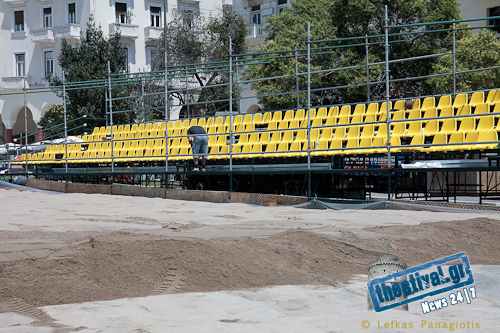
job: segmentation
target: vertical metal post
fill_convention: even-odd
[[[233,164],[232,157],[233,140],[232,133],[232,108],[233,96],[232,85],[233,81],[232,74],[233,74],[232,67],[232,39],[230,36],[229,41],[229,108],[230,130],[230,161],[230,173],[232,173]],[[232,182],[232,174],[230,174],[230,182]]]
[[[188,73],[188,68],[186,64],[186,73],[185,71],[186,79],[186,95],[187,113],[189,119],[190,117],[190,112],[189,95],[189,90]]]
[[[457,97],[456,96],[456,26],[454,21],[453,23],[453,27],[452,31],[453,37],[453,98]],[[455,21],[455,19],[452,20]]]
[[[239,66],[238,57],[236,57],[236,61],[235,65],[236,69],[236,78],[237,94],[238,110],[238,114],[241,114],[241,99],[240,82],[239,84],[240,79],[239,70]]]
[[[168,134],[169,108],[168,101],[168,63],[167,40],[167,14],[166,16],[167,8],[167,2],[168,1],[164,0],[164,11],[163,15],[164,19],[163,21],[164,27],[163,36],[164,34],[164,66],[165,70],[164,74],[165,96],[165,161],[166,181],[168,185],[168,159],[169,155]]]
[[[68,175],[68,156],[67,141],[68,137],[67,132],[67,116],[66,95],[66,89],[65,74],[64,69],[62,73],[63,99],[63,104],[64,122],[65,142],[65,168],[66,178]]]
[[[108,88],[104,87],[105,97],[105,122],[106,128],[109,124],[108,119],[109,114],[108,113],[108,100],[107,89]]]
[[[146,122],[146,112],[145,95],[145,83],[144,78],[141,78],[141,91],[142,97],[143,115],[143,122]]]
[[[299,94],[300,89],[299,80],[298,61],[298,55],[297,48],[295,48],[295,70],[296,82],[297,100],[297,109],[301,108],[300,107],[300,92]]]
[[[22,82],[24,82],[23,92],[24,96],[24,110],[25,130],[25,141],[24,139],[25,146],[25,157],[26,173],[26,177],[28,174],[28,148],[27,150],[28,142],[28,135],[27,116],[27,106],[26,87],[26,79]]]
[[[109,107],[109,125],[111,128],[111,138],[110,142],[111,146],[111,170],[113,178],[112,182],[114,182],[114,158],[113,127],[113,120],[112,101],[112,97],[111,78],[110,61],[108,61],[108,87]]]
[[[369,52],[369,45],[368,38],[366,38],[365,41],[366,59],[366,71],[367,79],[366,83],[367,89],[367,103],[370,103],[370,71]]]
[[[392,166],[391,159],[391,154],[390,147],[391,149],[390,136],[390,92],[389,81],[390,77],[389,60],[389,54],[388,31],[389,27],[388,12],[388,7],[389,6],[385,5],[385,24],[384,28],[385,32],[385,48],[386,86],[386,95],[387,117],[386,121],[387,131],[387,151],[388,183],[388,200],[390,200],[391,192],[391,170]]]
[[[307,117],[308,121],[307,126],[307,137],[308,145],[307,156],[308,178],[308,189],[307,193],[308,197],[311,197],[311,139],[310,135],[311,129],[310,122],[311,100],[311,84],[310,73],[311,75],[310,66],[311,59],[310,50],[310,22],[308,22],[307,39],[307,112]]]

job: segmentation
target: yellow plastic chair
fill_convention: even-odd
[[[403,136],[403,138],[406,134],[407,130],[406,123],[402,122],[399,122],[394,124],[392,133],[390,134],[392,135],[400,137]]]
[[[484,103],[484,92],[482,91],[478,92],[474,92],[471,97],[469,104],[471,107],[475,107],[479,105]]]
[[[331,108],[330,106],[328,113],[327,118],[336,118],[338,116],[339,112],[339,107],[337,106],[332,106]]]
[[[355,148],[359,148],[359,139],[357,138],[351,138],[347,140],[346,149],[342,151],[342,155],[354,155],[358,154],[358,153],[357,149],[352,149]]]
[[[266,146],[265,152],[261,155],[262,157],[267,158],[273,158],[275,157],[276,149],[276,143],[268,143]]]
[[[289,143],[293,141],[293,131],[285,131],[284,130],[283,135],[281,142]]]
[[[406,135],[406,137],[413,137],[417,135],[421,135],[422,133],[422,122],[420,121],[411,121],[413,122],[409,122],[408,129]]]
[[[372,148],[372,138],[370,137],[362,137],[360,140],[359,145],[360,149],[358,151],[359,154],[364,155],[368,155],[372,153],[371,146]]]
[[[370,103],[367,108],[366,115],[372,114],[376,114],[379,113],[379,104],[375,102],[376,103]]]
[[[329,144],[329,141],[327,140],[320,140],[318,143],[318,150],[315,150],[311,152],[311,156],[315,156],[313,157],[320,156],[326,156]],[[324,151],[319,151],[322,150]],[[307,156],[307,153],[306,154]]]
[[[409,111],[408,119],[417,119],[422,118],[422,114],[420,109],[414,109]]]
[[[488,113],[490,112],[490,108],[489,104],[483,103],[479,104],[477,104],[475,110],[474,109],[474,114],[481,114]]]
[[[445,146],[448,142],[448,138],[447,134],[441,133],[437,133],[433,138],[432,143],[433,145],[437,145],[438,146],[433,146],[426,149],[426,152],[430,153],[431,152],[441,152],[443,151]]]
[[[252,114],[246,114],[243,119],[243,124],[247,124],[252,122],[253,121],[252,118]]]
[[[456,109],[468,104],[468,95],[466,94],[458,94],[453,102],[453,107]]]
[[[391,145],[391,151],[394,152],[400,152],[402,148],[401,145],[401,141],[399,136],[395,135],[391,135],[390,141]]]
[[[285,158],[289,157],[293,157],[296,158],[300,157],[301,143],[302,142],[294,141],[290,144],[289,151],[289,152],[284,155]]]
[[[479,132],[473,131],[472,132],[464,133],[466,134],[465,139],[465,144],[460,146],[460,151],[470,150],[474,149],[475,145],[476,145],[478,140]]]
[[[315,119],[321,119],[321,121],[322,121],[328,117],[327,107],[322,107],[320,108],[319,108],[315,117]]]
[[[302,121],[305,117],[306,119],[305,111],[304,109],[298,109],[295,114],[294,119],[295,120]]]
[[[424,117],[422,118],[434,118],[437,117],[437,109],[435,108],[428,108],[424,113]],[[424,119],[424,123],[426,120]]]
[[[348,141],[350,139],[359,138],[360,134],[360,126],[349,126],[347,129],[347,137]]]
[[[271,138],[270,143],[279,144],[281,142],[282,132],[280,131],[273,131],[272,134]]]
[[[321,135],[319,141],[325,141],[329,142],[333,137],[333,132],[332,128],[324,128],[323,130],[322,128]]]
[[[285,113],[284,117],[283,117],[282,121],[289,121],[294,119],[294,111],[292,110],[287,110]]]
[[[333,140],[341,140],[341,141],[345,139],[346,133],[346,127],[342,126],[343,127],[338,127],[334,128],[334,135]]]
[[[438,132],[439,128],[438,121],[436,120],[429,120],[425,126],[423,134],[425,136],[435,136]]]
[[[340,110],[339,115],[338,113],[338,118],[345,117],[349,118],[351,115],[351,105],[343,105]]]
[[[288,121],[282,121],[284,120],[280,121],[279,121],[278,125],[278,129],[283,130],[283,129],[287,129],[288,127]]]
[[[370,137],[370,138],[374,136],[374,125],[365,125],[361,127],[361,138],[366,138]]]
[[[264,132],[262,132],[260,136],[259,142],[264,145],[266,145],[270,140],[270,132],[268,131]]]
[[[280,122],[282,119],[282,111],[275,111],[273,114],[272,121]]]
[[[378,126],[376,136],[374,137],[387,137],[387,124],[383,123],[382,123]]]
[[[280,142],[277,148],[277,150],[274,156],[277,157],[285,157],[286,155],[289,151],[289,146],[288,142]]]
[[[477,139],[478,144],[474,147],[475,150],[479,150],[481,151],[491,149],[497,149],[498,147],[498,135],[496,131],[492,130],[487,130],[480,132]],[[482,142],[491,142],[489,143],[480,143]]]
[[[456,115],[470,115],[471,113],[471,106],[467,104],[468,105],[464,105],[458,108]]]
[[[439,117],[443,117],[454,116],[454,109],[450,106],[445,106],[447,107],[442,107],[440,110]]]
[[[463,145],[465,142],[465,133],[461,132],[454,132],[450,135],[448,143],[450,144],[453,143],[460,143]],[[461,145],[449,145],[444,147],[443,151],[447,152],[450,151],[458,151],[461,149]]]
[[[405,100],[397,100],[394,105],[394,108],[392,109],[403,111],[405,110]]]
[[[451,134],[457,131],[457,121],[455,118],[452,118],[448,119],[444,119],[440,130],[439,129],[439,133],[450,134]]]
[[[330,143],[329,151],[326,152],[326,155],[341,155],[342,153],[343,144],[342,140],[332,140]]]
[[[411,141],[410,144],[411,147],[406,148],[401,150],[418,151],[423,151],[424,147],[423,146],[425,142],[425,138],[422,134],[418,134],[413,136]]]
[[[492,131],[494,127],[494,117],[492,116],[483,116],[479,118],[479,121],[477,125],[476,131],[480,131],[478,132],[485,131]]]
[[[351,114],[354,116],[358,115],[363,116],[365,115],[366,109],[366,105],[364,104],[356,104],[355,109],[354,107],[354,112]]]
[[[451,108],[452,106],[452,100],[451,95],[446,95],[440,97],[438,104],[436,108],[439,110],[441,110],[444,108]]]

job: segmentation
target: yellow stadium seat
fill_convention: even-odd
[[[468,105],[468,95],[466,94],[458,94],[453,102],[453,106],[455,109],[459,108],[464,105]]]
[[[409,111],[408,119],[418,119],[422,117],[422,114],[420,109],[414,109]]]
[[[284,130],[283,135],[281,142],[289,143],[293,141],[293,131],[285,131]]]
[[[358,126],[349,126],[347,129],[347,137],[345,137],[349,140],[350,139],[359,138],[360,134],[360,127]]]
[[[316,113],[315,119],[321,119],[322,121],[328,117],[327,107],[322,107],[317,110],[317,115]]]
[[[312,120],[311,127],[321,127],[322,125],[322,119],[320,118],[316,118]]]
[[[273,131],[272,134],[270,142],[271,143],[279,144],[281,142],[282,132],[280,131]]]
[[[248,143],[249,142],[248,140],[249,134],[245,133],[239,136],[238,144],[243,145]]]
[[[483,104],[484,102],[484,92],[482,91],[478,92],[475,92],[473,93],[469,102],[469,104],[471,107],[475,107],[480,104]]]
[[[338,124],[340,125],[345,124],[349,124],[349,116],[343,115],[345,116],[340,116],[338,119],[337,125]]]
[[[339,112],[339,107],[337,106],[332,106],[331,108],[330,106],[328,113],[327,118],[331,118],[335,117],[336,118],[338,116]]]
[[[433,118],[437,117],[437,109],[435,108],[428,108],[424,113],[424,117],[422,118]],[[425,119],[424,122],[426,121]]]
[[[452,107],[452,100],[451,95],[446,95],[440,97],[438,104],[436,108],[439,110],[441,110],[444,108]]]
[[[380,107],[379,112],[379,113],[383,113],[387,114],[387,102],[383,102]],[[393,109],[392,108],[392,103],[393,102],[389,101],[389,110]]]
[[[294,119],[294,111],[292,110],[287,110],[284,115],[283,119],[281,120],[285,121],[289,121]]]
[[[374,125],[365,125],[361,127],[361,138],[366,138],[370,137],[370,138],[374,136]]]
[[[426,123],[423,134],[425,136],[435,136],[437,133],[439,128],[438,121],[436,120],[431,120]]]
[[[259,142],[259,133],[251,133],[249,137],[248,143],[249,142],[251,144],[255,144]]]
[[[336,118],[332,117],[328,117],[330,118],[327,118],[325,123],[324,126],[331,126],[336,125]]]
[[[273,155],[276,157],[285,157],[289,150],[289,143],[287,142],[280,142],[278,146],[275,154]]]
[[[372,122],[376,122],[377,118],[376,120],[377,115],[375,114],[367,114],[365,117],[364,121],[365,123]]]
[[[461,144],[465,143],[465,133],[461,132],[454,132],[450,135],[448,143],[450,144],[453,143],[461,143]],[[447,152],[450,151],[457,151],[461,149],[461,145],[456,144],[458,145],[448,145],[443,148],[443,151]]]
[[[316,117],[316,110],[315,108],[312,108],[308,109],[310,114],[308,116],[307,111],[306,109],[305,119],[306,118],[308,118],[312,120],[313,119]]]
[[[402,122],[399,122],[394,124],[392,133],[390,134],[392,135],[400,137],[403,136],[403,138],[406,134],[407,129],[406,127],[406,123]]]
[[[399,136],[395,135],[391,135],[390,141],[391,145],[391,151],[396,152],[400,152],[402,148],[401,145],[401,141]]]
[[[266,146],[265,150],[261,156],[265,158],[273,158],[276,151],[276,143],[268,143]]]
[[[474,109],[474,114],[480,114],[489,113],[490,111],[490,109],[489,104],[483,103],[479,104],[477,104],[475,110]]]
[[[253,123],[248,123],[250,124],[246,124],[245,127],[245,131],[248,132],[255,131],[255,124]]]
[[[330,143],[329,151],[326,152],[326,155],[338,155],[342,154],[343,143],[342,140],[332,140]]]
[[[446,143],[448,143],[448,138],[447,134],[441,133],[437,133],[434,137],[432,141],[433,146],[430,147],[425,150],[428,152],[439,152],[443,151]]]
[[[471,106],[467,104],[468,105],[464,105],[458,108],[456,115],[470,115],[471,113]]]
[[[288,153],[283,156],[286,157],[299,157],[300,155],[301,146],[301,142],[297,141],[293,141],[290,145]]]
[[[422,134],[418,134],[413,136],[411,141],[410,144],[411,147],[406,148],[406,149],[407,150],[414,151],[421,151],[425,148],[423,146],[425,141],[425,137]],[[405,149],[403,149],[401,150],[406,150]]]
[[[243,123],[246,124],[251,123],[252,121],[252,114],[245,114],[244,118],[243,119]]]
[[[347,143],[345,148],[342,152],[343,155],[355,155],[358,153],[356,148],[359,148],[359,139],[357,138],[351,138],[347,140]]]
[[[366,113],[366,115],[372,114],[376,114],[379,113],[379,104],[375,102],[369,104]]]
[[[345,117],[349,118],[351,115],[351,105],[343,105],[340,110],[338,117],[338,118]]]
[[[295,128],[295,129],[299,128],[299,121],[297,120],[291,120],[289,123],[288,128],[292,129]]]
[[[217,137],[217,141],[216,145],[221,146],[222,146],[227,144],[227,136],[225,135],[220,135],[218,136]]]
[[[403,111],[405,110],[405,102],[407,101],[403,100],[397,100],[394,105],[393,109]]]
[[[259,125],[263,123],[263,114],[261,113],[258,113],[254,114],[252,119],[252,123]],[[269,121],[268,119],[267,123]],[[266,114],[268,114],[267,112]]]
[[[306,117],[305,110],[303,109],[298,109],[295,113],[293,120],[296,120],[301,121]]]
[[[439,117],[443,117],[454,116],[454,109],[450,106],[445,106],[447,107],[442,107],[440,110]]]
[[[357,150],[360,155],[368,155],[372,153],[371,149],[372,145],[372,138],[370,137],[364,137],[360,139],[359,146],[359,148],[361,149]]]
[[[387,137],[387,124],[385,123],[381,123],[380,125],[379,123],[377,130],[376,137]]]
[[[455,118],[452,118],[448,119],[444,119],[440,130],[439,129],[439,133],[450,134],[451,134],[457,131],[457,121]]]
[[[278,125],[278,129],[287,129],[288,127],[288,121],[279,121]]]
[[[362,123],[363,123],[363,116],[361,115],[353,115],[350,120],[350,123],[353,124],[358,124],[358,125]]]
[[[354,112],[352,114],[353,116],[357,115],[364,116],[364,115],[366,111],[366,105],[364,104],[356,104],[355,109],[354,107]]]
[[[217,146],[211,146],[209,152],[209,156],[206,158],[211,160],[218,159],[218,155],[215,154],[218,154],[220,150],[218,149],[221,147]]]
[[[406,137],[414,137],[414,136],[422,134],[422,122],[420,121],[411,121],[413,122],[409,122],[408,130],[406,134]]]
[[[206,124],[204,125],[208,128],[214,126],[214,119],[215,121],[214,117],[208,117],[206,120]],[[169,124],[170,126],[170,121]]]
[[[292,141],[297,142],[305,142],[307,139],[307,130],[299,130],[294,140]]]
[[[259,142],[264,145],[266,145],[270,140],[270,132],[268,131],[266,131],[261,133]]]
[[[497,149],[498,147],[498,135],[496,131],[492,130],[487,130],[480,132],[477,139],[478,144],[474,147],[474,149],[484,151],[482,150],[493,149]],[[485,143],[488,142],[490,143]]]
[[[321,132],[321,135],[319,141],[325,141],[329,142],[332,138],[333,134],[332,128],[323,128]]]
[[[346,127],[342,126],[343,127],[338,127],[334,128],[334,135],[333,140],[344,140],[346,135]]]
[[[395,111],[391,119],[394,120],[404,120],[405,118],[405,112],[403,111]]]
[[[479,121],[477,125],[476,131],[480,131],[478,132],[485,131],[492,131],[494,127],[494,117],[492,116],[483,116],[479,118]]]
[[[311,156],[326,156],[326,151],[328,148],[329,142],[328,140],[320,140],[318,143],[318,150],[315,150],[311,152]],[[321,150],[325,150],[325,151],[319,151]],[[306,154],[307,156],[307,153]]]
[[[274,113],[273,111],[272,121],[280,122],[282,119],[282,111],[275,111]]]

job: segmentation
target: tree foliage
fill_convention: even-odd
[[[500,43],[496,37],[496,32],[489,30],[481,29],[478,34],[473,34],[468,30],[460,32],[460,37],[457,41],[456,46],[456,69],[458,72],[476,69],[499,66],[500,64]],[[457,91],[472,91],[492,88],[496,88],[500,86],[500,69],[489,70],[466,73],[457,75]],[[448,75],[446,76],[440,76],[429,79],[429,83],[435,88],[435,93],[443,94],[453,92],[453,76]],[[452,73],[453,69],[453,59],[451,54],[438,59],[432,66],[433,74]],[[446,42],[448,50],[451,47],[451,35]],[[463,23],[462,27],[468,26]]]
[[[86,30],[81,32],[80,39],[76,44],[70,44],[66,39],[62,40],[60,53],[57,58],[60,66],[65,73],[65,79],[67,84],[84,81],[103,80],[107,79],[108,69],[108,60],[110,63],[111,73],[116,74],[125,72],[126,55],[124,46],[121,42],[119,30],[108,37],[104,36],[101,26],[96,26],[95,21],[91,15]],[[85,115],[89,118],[106,118],[105,86],[97,88],[73,89],[67,89],[66,98],[68,119],[75,119]],[[62,121],[61,107],[56,107],[42,117],[41,124],[44,128],[49,127],[58,121]],[[112,93],[114,97],[129,95],[137,87],[127,86],[113,86]],[[114,110],[120,110],[130,109],[136,101],[124,100],[114,102]],[[129,122],[134,119],[134,114],[123,113],[115,115],[114,123]],[[62,86],[62,76],[52,76],[48,78],[51,86],[58,87]],[[62,89],[54,89],[56,94],[62,98]],[[99,121],[93,125],[103,125],[105,121]],[[83,120],[77,124],[83,124]]]
[[[189,77],[195,79],[199,86],[206,87],[197,93],[191,93],[189,102],[217,101],[223,99],[227,99],[229,90],[228,86],[210,87],[209,86],[221,84],[230,82],[226,66],[217,64],[203,65],[204,63],[228,61],[229,47],[229,40],[231,36],[234,54],[244,53],[246,49],[245,37],[247,32],[245,22],[242,16],[230,8],[225,8],[216,16],[205,18],[199,14],[181,9],[173,12],[174,18],[167,26],[167,44],[168,68],[178,67],[179,71],[171,74],[168,83],[169,90],[174,91],[184,86],[186,68],[182,65],[189,65]],[[212,114],[218,110],[227,110],[229,106],[228,101],[215,103],[198,104],[196,108],[202,114]],[[159,55],[153,60],[152,69],[158,71],[164,69],[164,58],[163,54],[164,46],[163,35],[158,42]],[[186,103],[185,92],[172,92],[171,95],[179,100],[182,105]],[[158,104],[164,103],[164,96],[158,94],[157,98],[161,100]],[[156,87],[160,92],[163,88],[159,81]]]
[[[311,40],[339,39],[384,34],[385,4],[388,8],[389,25],[402,25],[460,19],[457,0],[293,0],[292,6],[279,15],[268,17],[268,36],[259,51],[265,52],[306,48],[307,22],[311,23]],[[366,70],[364,66],[366,62],[365,39],[334,41],[311,44],[312,53],[324,53],[311,58],[312,71],[359,65],[363,67],[321,73],[312,75],[312,105],[366,101]],[[448,35],[447,31],[427,33],[421,33],[428,30],[451,28],[451,24],[445,25],[409,26],[390,29],[390,34],[399,34],[390,37],[389,52],[391,60],[438,53],[445,47],[444,42]],[[431,74],[435,60],[431,58],[391,64],[390,71],[391,79],[400,79]],[[294,73],[293,58],[270,59],[268,64],[252,66],[247,73],[248,77],[261,78]],[[414,81],[403,81],[390,84],[391,96],[398,97],[415,96],[432,92],[434,88],[430,83],[423,79]],[[294,77],[287,80],[269,80],[259,81],[253,84],[259,95],[296,90]],[[295,93],[287,95],[264,97],[260,99],[266,109],[296,107]],[[369,60],[371,64],[385,60],[384,38],[380,37],[369,39]],[[383,64],[370,66],[370,82],[384,81],[385,77],[385,68]],[[371,100],[382,98],[385,94],[385,84],[374,84],[371,90]],[[304,72],[307,57],[299,57],[300,72]],[[327,53],[317,47],[348,45],[347,47],[329,49]],[[321,89],[327,87],[357,85],[356,87],[333,89]],[[300,84],[300,90],[305,90],[306,83],[303,77]],[[412,35],[402,34],[409,32],[420,32]],[[303,106],[305,97],[301,96]]]

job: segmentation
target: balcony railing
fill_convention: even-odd
[[[32,41],[36,43],[51,43],[55,42],[54,32],[53,28],[42,28],[38,29],[31,29],[30,31],[33,36]]]
[[[11,89],[13,90],[18,89],[29,88],[29,77],[25,76],[22,76],[18,77],[2,77],[2,88],[5,89]]]
[[[64,24],[66,25],[61,25],[56,27],[56,33],[55,37],[57,38],[76,39],[80,39],[80,33],[81,29],[80,25],[76,24]]]
[[[111,23],[109,27],[110,31],[110,33],[114,33],[116,31],[120,31],[121,33],[121,37],[124,38],[129,38],[134,39],[138,38],[138,30],[139,26],[137,25],[127,24],[123,24]]]
[[[264,26],[260,24],[251,24],[247,26],[248,32],[247,39],[253,39],[251,38],[258,39],[263,39],[267,34],[264,33]]]
[[[146,42],[155,41],[159,39],[160,38],[163,31],[163,28],[155,27],[146,27],[144,28],[145,40]]]

